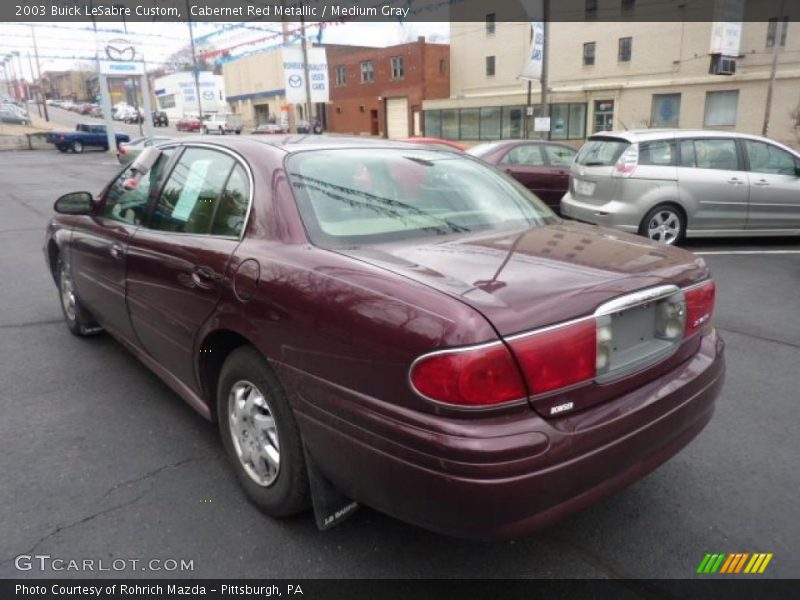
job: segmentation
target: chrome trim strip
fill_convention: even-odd
[[[666,298],[680,291],[678,285],[670,284],[645,289],[621,296],[605,303],[599,306],[592,315],[596,317],[610,314]]]

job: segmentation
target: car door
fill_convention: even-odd
[[[236,155],[223,149],[189,145],[184,148],[153,205],[146,226],[137,229],[129,244],[127,278],[127,302],[133,328],[142,347],[157,361],[187,385],[198,391],[194,368],[196,332],[211,315],[224,289],[229,283],[227,268],[231,256],[240,242],[250,201],[251,182],[248,168]]]
[[[749,208],[746,228],[751,229],[783,229],[800,227],[800,159],[786,150],[765,142],[746,139],[742,141],[748,164],[748,176],[750,191]]]
[[[747,219],[749,192],[748,177],[743,164],[743,159],[734,138],[694,138],[679,140],[679,164],[677,171],[681,203],[687,211],[688,230],[743,230]]]
[[[80,299],[102,326],[111,332],[131,342],[135,341],[125,303],[125,287],[126,255],[130,239],[145,214],[150,196],[157,188],[170,157],[170,152],[164,152],[145,178],[141,178],[134,189],[125,186],[125,182],[130,176],[130,170],[127,166],[100,196],[95,214],[85,218],[81,226],[75,228],[71,236],[69,260],[76,292]]]
[[[547,202],[557,210],[560,210],[560,201],[568,189],[570,168],[577,153],[575,149],[564,145],[550,144],[545,144],[543,148],[546,162],[548,166],[551,180],[551,193],[554,199],[554,204]]]
[[[551,207],[555,206],[560,199],[555,200],[549,168],[545,161],[541,145],[537,144],[523,144],[514,145],[500,160],[499,167],[516,179]]]

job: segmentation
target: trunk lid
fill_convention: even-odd
[[[574,222],[561,223],[519,231],[501,232],[428,241],[424,240],[335,249],[340,253],[388,270],[436,289],[467,304],[484,315],[503,338],[593,314],[598,306],[612,299],[642,289],[671,284],[684,287],[705,279],[709,273],[703,260],[681,249],[654,243],[644,238]],[[565,400],[564,393],[554,392],[531,398],[532,406],[544,416],[551,416],[553,407],[572,402],[572,411],[609,399],[609,388],[621,393],[625,387],[617,383],[609,387],[592,382],[593,389],[583,388]]]

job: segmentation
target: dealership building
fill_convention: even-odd
[[[185,71],[171,74],[155,79],[153,86],[153,92],[157,104],[156,109],[165,111],[170,119],[179,119],[186,115],[197,115],[201,108],[203,114],[218,113],[227,113],[228,109],[226,100],[224,78],[209,71],[203,71],[199,73],[199,82],[200,100],[198,104],[197,87],[194,77],[192,72]]]
[[[771,66],[777,44],[778,57],[768,136],[797,147],[800,121],[800,22],[778,19],[776,14],[757,22],[741,23],[738,55],[723,63],[711,51],[715,35],[713,22],[611,22],[607,21],[551,22],[548,47],[550,138],[579,144],[591,134],[604,131],[657,127],[709,129],[762,134]],[[518,78],[530,55],[531,25],[524,22],[504,22],[498,8],[482,22],[452,22],[451,29],[450,93],[448,98],[423,101],[425,134],[469,143],[534,135],[534,117],[540,114],[540,81],[532,81],[532,115],[528,116],[527,81]]]

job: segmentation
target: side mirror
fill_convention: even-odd
[[[70,193],[63,195],[57,199],[54,205],[54,209],[57,213],[71,215],[88,215],[92,213],[93,207],[93,198],[91,193],[83,191]]]

